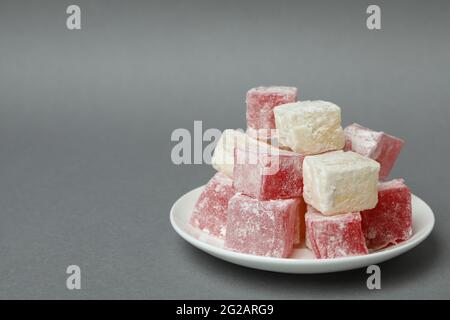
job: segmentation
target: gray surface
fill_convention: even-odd
[[[65,8],[72,1],[0,1],[0,298],[381,298],[450,298],[449,278],[450,266],[449,174],[450,66],[450,1],[376,1],[382,8],[382,30],[374,32],[365,28],[365,1],[222,1],[80,1],[82,12],[82,31],[68,31],[65,27]],[[405,177],[412,190],[430,204],[436,214],[437,224],[432,236],[415,250],[382,265],[382,291],[367,291],[365,270],[323,275],[291,276],[251,270],[220,261],[193,248],[176,235],[169,225],[169,210],[173,202],[185,192],[206,182],[214,171],[206,165],[172,165],[170,133],[178,127],[193,129],[193,120],[203,120],[203,128],[241,128],[245,127],[244,96],[247,89],[259,84],[285,84],[299,86],[300,98],[332,100],[343,108],[344,125],[354,121],[403,137],[408,142],[394,171],[394,176]],[[82,270],[82,291],[68,291],[65,287],[65,270],[68,264],[78,264]]]

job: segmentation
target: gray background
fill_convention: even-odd
[[[363,1],[96,1],[0,1],[0,298],[401,298],[450,298],[450,221],[449,217],[450,95],[450,1],[376,1],[382,8],[382,31],[368,31],[365,25],[367,2]],[[282,84],[298,86],[301,99],[321,99],[333,101],[342,107],[345,126],[353,121],[400,136],[408,142],[392,175],[406,178],[410,188],[434,208],[437,224],[430,238],[414,250],[382,265],[382,291],[367,291],[365,269],[322,275],[285,275],[252,270],[222,262],[195,249],[178,237],[169,225],[169,211],[173,202],[185,192],[206,182],[214,171],[207,165],[172,165],[170,157],[171,147],[170,135],[175,128],[193,129],[193,120],[203,120],[203,128],[245,128],[245,91],[260,84]],[[82,31],[68,31],[65,26],[67,4],[80,4],[82,11]],[[82,291],[68,291],[65,286],[66,266],[76,264],[82,268]]]

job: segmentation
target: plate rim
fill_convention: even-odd
[[[178,235],[193,246],[214,256],[225,257],[232,259],[243,259],[246,261],[258,262],[268,264],[274,264],[286,266],[323,266],[344,263],[350,263],[367,259],[373,260],[379,258],[387,258],[383,261],[397,256],[412,249],[424,241],[431,233],[435,225],[435,219],[434,212],[426,202],[416,195],[412,193],[410,194],[419,201],[428,209],[431,221],[420,233],[419,237],[409,242],[408,241],[390,247],[386,250],[382,250],[365,255],[335,258],[331,259],[316,259],[282,258],[260,256],[237,252],[216,246],[197,239],[179,227],[175,221],[174,213],[180,202],[184,201],[190,194],[200,189],[204,188],[205,184],[190,190],[185,193],[174,202],[170,210],[170,223]],[[217,255],[211,252],[217,253]]]

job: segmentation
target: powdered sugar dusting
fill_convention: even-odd
[[[344,129],[346,142],[345,150],[351,150],[365,156],[375,160],[381,164],[380,172],[380,179],[383,180],[387,178],[397,159],[404,144],[403,140],[380,131],[375,131],[364,127],[358,124],[354,123]]]
[[[324,216],[317,211],[313,207],[309,206],[305,217],[308,242],[316,257],[320,259],[341,257],[367,254],[368,252],[361,226],[361,217],[359,212],[350,213],[333,216]]]
[[[376,250],[392,244],[396,244],[409,239],[412,234],[412,214],[411,195],[409,190],[402,179],[397,179],[386,182],[379,183],[378,196],[379,199],[376,207],[370,210],[361,211],[362,221],[362,226],[367,242],[367,246],[371,249]]]
[[[226,229],[228,201],[234,194],[234,189],[232,185],[232,180],[222,173],[218,172],[214,176],[208,183],[203,190],[194,208],[190,221],[191,225],[202,230],[206,233],[222,238],[225,237]]]
[[[227,230],[225,241],[225,247],[232,250],[245,253],[263,256],[280,257],[288,257],[293,250],[296,216],[298,211],[299,199],[290,199],[261,201],[238,193],[229,200]]]

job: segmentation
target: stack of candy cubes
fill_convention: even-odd
[[[252,88],[247,94],[247,133],[230,129],[224,131],[216,146],[212,160],[213,167],[218,171],[206,185],[195,205],[190,221],[191,225],[213,236],[223,239],[225,248],[241,253],[280,258],[288,258],[295,248],[307,246],[319,260],[350,256],[363,255],[409,239],[412,234],[412,219],[411,194],[403,179],[388,180],[388,176],[404,144],[403,140],[385,133],[372,130],[355,123],[343,129],[341,125],[341,109],[333,103],[324,101],[297,101],[297,88],[278,86]]]

